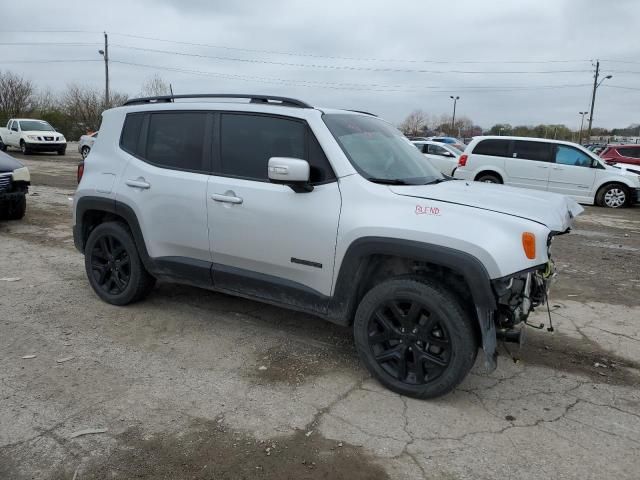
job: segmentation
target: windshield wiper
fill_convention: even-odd
[[[405,181],[407,180],[399,179],[393,179],[379,178],[369,177],[368,180],[374,183],[393,185],[416,185],[416,183]]]
[[[425,185],[438,184],[447,181],[453,180],[453,178],[448,176],[446,176],[442,178],[437,178],[424,184]]]

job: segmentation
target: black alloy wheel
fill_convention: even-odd
[[[91,254],[91,266],[94,279],[99,288],[109,295],[120,295],[126,290],[130,280],[131,274],[131,264],[129,256],[125,248],[118,239],[110,235],[103,235],[93,247]]]
[[[421,385],[438,378],[449,364],[451,357],[451,344],[448,329],[436,313],[430,312],[427,305],[418,300],[404,299],[394,299],[379,306],[369,324],[368,341],[377,362],[387,373],[403,383]]]
[[[444,395],[452,390],[465,378],[475,361],[478,349],[478,339],[474,330],[470,309],[458,296],[441,283],[420,277],[404,276],[389,279],[376,285],[365,294],[357,308],[353,326],[355,345],[363,364],[380,383],[394,392],[417,398],[432,398]]]
[[[126,305],[137,301],[145,297],[152,289],[156,280],[146,269],[141,259],[129,228],[124,223],[116,221],[101,223],[91,231],[85,245],[85,269],[90,285],[98,296],[106,302],[116,305]]]

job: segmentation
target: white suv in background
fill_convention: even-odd
[[[454,178],[491,183],[502,183],[517,187],[550,191],[570,196],[580,203],[598,205],[613,208],[627,206],[640,201],[640,176],[622,168],[609,166],[601,159],[591,152],[579,145],[570,142],[526,137],[485,136],[474,138],[460,158],[458,167],[454,174]]]
[[[101,300],[123,306],[148,295],[157,279],[183,283],[305,312],[353,329],[356,347],[364,364],[379,381],[396,392],[422,398],[443,395],[460,383],[473,365],[479,345],[483,348],[488,366],[495,368],[496,339],[517,339],[531,310],[546,301],[548,284],[555,272],[549,249],[553,236],[568,231],[582,208],[566,196],[455,180],[440,174],[394,126],[372,115],[350,111],[316,108],[298,100],[279,97],[213,94],[172,96],[130,100],[124,106],[104,112],[99,141],[95,143],[74,197],[74,241],[83,254],[89,283]],[[238,97],[251,100],[240,104]]]

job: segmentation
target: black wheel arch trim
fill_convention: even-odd
[[[328,315],[331,320],[337,323],[350,323],[357,307],[357,289],[352,288],[363,280],[369,258],[373,255],[386,255],[427,262],[448,268],[459,274],[465,279],[474,303],[482,337],[482,344],[486,357],[488,368],[495,369],[496,335],[494,316],[497,306],[489,275],[481,261],[471,254],[448,247],[403,239],[380,237],[364,237],[356,240],[349,246],[343,258],[330,301]]]

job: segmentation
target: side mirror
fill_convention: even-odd
[[[313,190],[313,186],[309,184],[310,172],[310,168],[309,163],[305,160],[295,158],[283,157],[270,157],[268,164],[268,178],[273,183],[288,185],[297,193],[309,192]]]
[[[599,168],[600,164],[598,160],[594,159],[592,159],[591,168]]]
[[[449,151],[445,151],[442,155],[446,157],[453,157],[454,155],[450,152]]]

